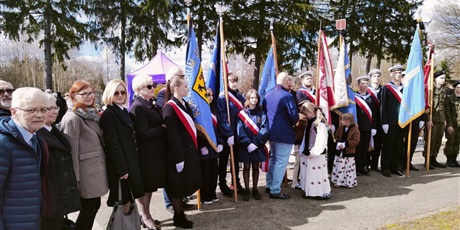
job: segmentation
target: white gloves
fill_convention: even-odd
[[[377,132],[377,130],[375,129],[371,129],[371,136],[375,136]]]
[[[423,127],[425,123],[424,121],[420,121],[419,123],[419,127],[420,129],[423,128]]]
[[[346,148],[345,147],[345,142],[337,142],[337,144],[336,149],[339,150]]]
[[[388,124],[383,124],[382,127],[384,133],[387,134],[388,134],[389,126]]]
[[[248,152],[250,153],[254,151],[258,148],[255,144],[251,143],[247,148]]]
[[[206,147],[203,147],[199,150],[201,150],[201,154],[203,155],[207,155],[209,152],[207,148]]]
[[[333,134],[335,133],[336,129],[335,125],[331,125],[331,130]]]
[[[223,145],[221,144],[220,143],[217,147],[217,152],[220,153],[223,149]]]
[[[230,145],[234,145],[234,136],[230,136],[227,141],[227,143],[230,147]]]
[[[176,169],[178,173],[182,172],[182,171],[184,167],[184,161],[181,162],[176,164]]]

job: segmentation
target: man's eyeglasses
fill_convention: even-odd
[[[124,96],[126,93],[126,91],[116,91],[114,94],[114,96],[121,96],[119,95]]]
[[[53,111],[58,111],[61,109],[59,107],[55,106],[50,106],[52,107],[48,107],[47,110],[50,111],[55,110]]]
[[[94,92],[91,92],[87,93],[83,93],[77,94],[75,95],[79,95],[83,97],[87,98],[91,96],[94,96]]]
[[[26,113],[35,115],[36,114],[39,112],[43,113],[42,114],[48,111],[49,109],[45,107],[37,108],[33,108],[27,109],[17,108],[17,107],[15,108],[25,112]]]
[[[14,91],[16,89],[0,89],[0,95],[3,96],[5,92],[9,94],[10,96]]]

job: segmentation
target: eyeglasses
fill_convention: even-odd
[[[86,98],[93,96],[94,96],[94,92],[90,92],[88,93],[83,93],[77,94],[75,95],[79,95]]]
[[[3,96],[5,92],[11,95],[15,90],[16,89],[0,89],[0,95],[2,95]]]
[[[116,91],[114,94],[114,96],[121,96],[119,95],[124,96],[126,93],[126,91]]]
[[[59,107],[55,106],[50,106],[52,107],[48,107],[47,110],[50,111],[55,110],[53,111],[58,111],[61,109]]]
[[[147,85],[143,87],[145,87],[149,90],[153,89],[151,88],[156,88],[157,84],[153,83],[152,85]]]
[[[49,109],[45,107],[37,108],[33,108],[27,109],[17,108],[17,107],[14,109],[18,109],[25,112],[26,113],[35,115],[36,114],[39,112],[43,113],[42,114],[48,111]]]

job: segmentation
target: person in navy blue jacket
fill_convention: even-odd
[[[295,144],[295,135],[293,126],[298,122],[299,116],[294,96],[290,94],[287,90],[289,83],[290,77],[285,71],[277,75],[277,84],[275,88],[267,94],[263,101],[263,108],[267,115],[269,123],[270,156],[269,169],[266,178],[267,183],[266,192],[270,192],[270,198],[281,199],[288,199],[290,196],[281,192],[281,184],[284,177],[290,154],[294,144]]]
[[[225,143],[222,151],[219,156],[219,164],[218,168],[219,174],[219,186],[222,193],[226,196],[232,196],[233,192],[228,188],[226,180],[228,159],[230,154],[230,145],[234,145],[234,142],[236,133],[237,119],[237,115],[243,108],[244,101],[244,97],[239,93],[238,88],[238,76],[237,76],[229,72],[228,77],[228,89],[230,120],[229,124],[227,109],[227,104],[226,99],[224,93],[220,94],[217,100],[217,117],[219,129],[221,133]],[[235,163],[235,172],[237,184],[237,188],[239,192],[243,192],[243,189],[239,181],[239,167]],[[234,163],[238,161],[235,159]]]
[[[253,197],[257,200],[261,200],[262,199],[257,189],[257,186],[259,178],[259,163],[265,161],[267,152],[265,144],[268,140],[269,133],[267,116],[259,105],[260,97],[255,89],[251,89],[246,94],[246,101],[244,105],[245,108],[238,114],[237,135],[237,153],[239,161],[244,163],[243,174],[245,189],[243,193],[243,200],[248,202],[250,198],[249,187],[249,171],[252,164],[252,179],[253,183],[252,192]]]
[[[0,214],[0,229],[4,230],[13,229],[40,229],[39,225],[40,215],[48,215],[49,206],[47,201],[48,195],[47,189],[48,155],[48,150],[45,142],[36,132],[44,126],[45,122],[44,116],[47,111],[47,99],[45,93],[36,88],[28,87],[16,89],[12,96],[11,117],[6,117],[0,120]]]

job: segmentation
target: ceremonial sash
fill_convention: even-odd
[[[402,93],[391,84],[388,84],[387,82],[386,87],[389,89],[399,102],[401,102],[402,98]]]
[[[297,90],[303,93],[308,97],[311,102],[315,104],[316,102],[314,95],[313,95],[307,90],[303,88],[300,88]]]
[[[238,98],[234,96],[231,92],[228,92],[228,96],[229,98],[235,105],[240,111],[243,110],[243,105],[239,100]]]
[[[170,100],[166,103],[168,104],[174,109],[177,115],[185,127],[189,134],[192,138],[195,144],[196,148],[198,148],[197,137],[197,133],[195,125],[192,118],[189,114],[182,110],[173,100]]]
[[[211,114],[212,118],[213,125],[216,127],[217,127],[217,117],[213,114]]]
[[[369,93],[376,103],[376,104],[380,109],[380,100],[379,100],[377,91],[374,89],[367,88],[369,89],[365,90]]]
[[[372,111],[368,104],[366,102],[359,94],[355,94],[355,99],[358,106],[365,112],[371,123],[372,123]]]

